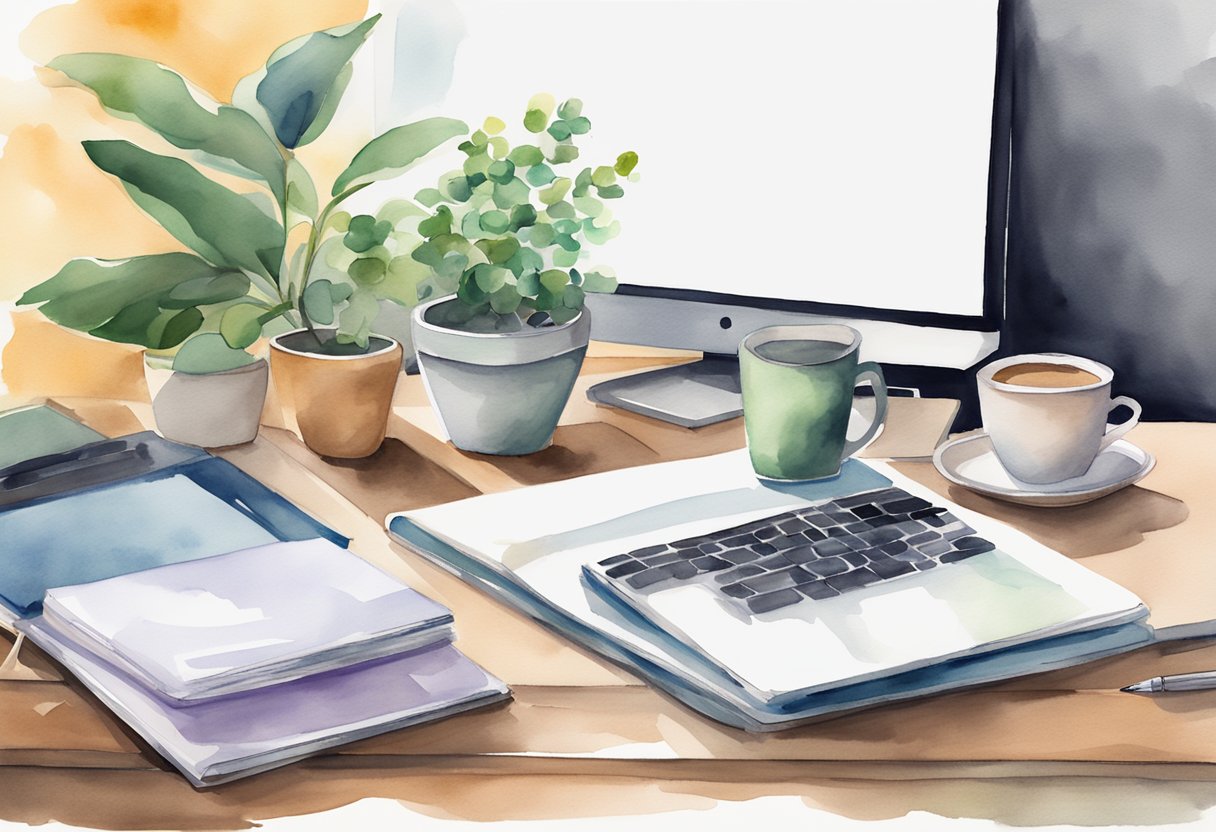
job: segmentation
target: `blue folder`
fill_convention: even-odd
[[[0,603],[18,618],[38,615],[47,588],[94,581],[177,562],[193,560],[278,541],[325,538],[345,548],[349,540],[308,515],[231,464],[196,448],[174,443],[148,432],[115,439],[103,439],[72,449],[17,462],[0,470]]]

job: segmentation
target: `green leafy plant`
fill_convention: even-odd
[[[414,162],[469,129],[462,121],[435,117],[393,128],[364,145],[334,182],[327,201],[322,204],[312,177],[296,157],[296,149],[315,140],[328,126],[352,77],[351,59],[378,20],[379,14],[365,21],[308,34],[275,49],[263,68],[239,81],[229,105],[211,101],[173,71],[151,61],[117,54],[87,53],[60,56],[49,64],[63,82],[90,90],[109,113],[143,124],[202,166],[247,180],[259,186],[252,194],[234,191],[179,157],[156,154],[121,139],[82,143],[94,165],[117,178],[135,203],[191,251],[146,255],[111,261],[78,258],[24,294],[18,303],[38,305],[53,322],[103,338],[163,350],[178,348],[172,367],[189,373],[227,369],[253,360],[244,350],[264,335],[305,325],[310,331],[336,324],[336,338],[316,338],[318,352],[363,352],[382,299],[410,307],[417,302],[417,284],[425,271],[407,255],[421,239],[412,236],[413,220],[396,226],[420,209],[391,203],[376,217],[346,215],[338,206],[373,182],[396,176]],[[354,254],[338,269],[325,259],[328,236]]]
[[[432,211],[416,228],[424,241],[412,252],[413,259],[429,268],[431,274],[419,284],[420,300],[454,293],[459,303],[436,307],[436,324],[473,331],[505,331],[570,321],[583,309],[586,291],[612,292],[617,280],[605,268],[578,269],[590,246],[603,243],[619,234],[620,224],[613,217],[608,202],[625,195],[621,181],[633,177],[639,156],[630,150],[619,155],[613,165],[578,167],[579,149],[574,141],[592,128],[579,99],[569,99],[557,107],[553,96],[541,93],[530,100],[522,123],[536,139],[513,147],[502,134],[505,122],[491,116],[458,147],[467,156],[461,169],[442,175],[436,187],[421,190],[415,198]]]

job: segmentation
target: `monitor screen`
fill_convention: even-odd
[[[731,353],[747,330],[789,314],[826,314],[858,320],[873,351],[898,340],[900,360],[965,367],[996,345],[989,236],[994,91],[998,38],[997,0],[389,0],[394,23],[377,34],[378,128],[439,111],[479,124],[489,114],[518,125],[530,95],[542,91],[582,99],[593,129],[581,144],[587,164],[610,164],[622,150],[637,151],[639,179],[610,207],[622,226],[621,236],[594,250],[585,266],[610,266],[621,284],[618,296],[593,302],[593,337]],[[966,343],[943,339],[910,353],[901,324],[962,330]]]

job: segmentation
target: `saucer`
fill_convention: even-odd
[[[1102,451],[1086,473],[1078,477],[1051,484],[1031,484],[1015,479],[1003,468],[996,455],[989,436],[982,432],[953,440],[940,446],[934,454],[934,463],[939,472],[949,481],[988,496],[1009,502],[1042,507],[1061,507],[1082,504],[1110,494],[1136,482],[1145,476],[1155,465],[1154,456],[1125,440],[1118,440]]]

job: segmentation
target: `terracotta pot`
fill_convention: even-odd
[[[342,458],[361,458],[373,453],[382,445],[402,357],[402,346],[391,338],[372,335],[369,353],[348,355],[327,355],[308,350],[312,335],[305,330],[298,330],[271,338],[271,372],[286,415],[294,417],[304,443],[318,455]],[[333,333],[321,330],[322,338]]]
[[[454,446],[463,450],[494,455],[525,455],[550,446],[553,433],[571,393],[587,349],[591,314],[585,309],[568,323],[540,328],[525,327],[517,332],[475,333],[451,329],[434,322],[430,316],[443,305],[457,302],[446,298],[414,308],[413,338],[426,390],[439,419]]]
[[[145,364],[145,377],[152,397],[153,411],[157,429],[165,438],[182,443],[207,448],[237,445],[251,442],[257,435],[268,383],[267,362],[262,358],[248,365],[228,371],[202,374],[188,374]]]

